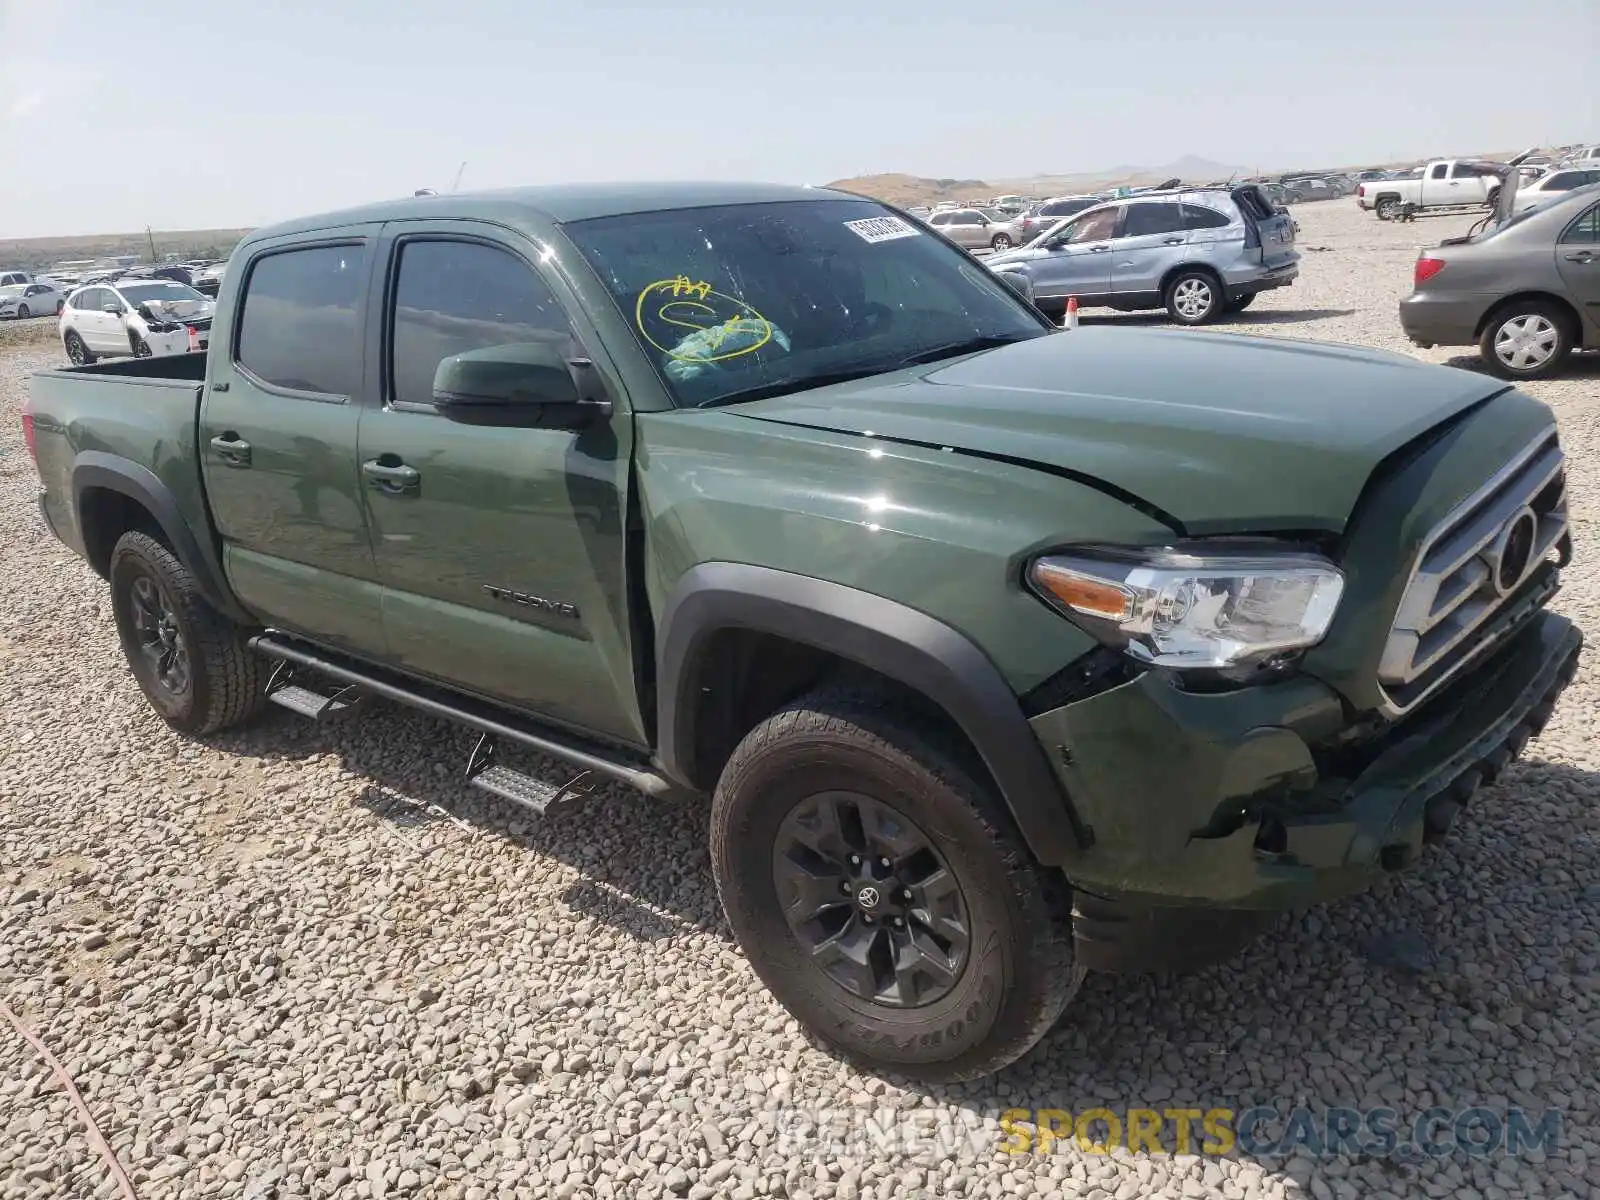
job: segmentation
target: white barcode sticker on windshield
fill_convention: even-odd
[[[898,217],[892,216],[884,216],[845,222],[846,226],[866,242],[873,243],[920,235],[920,231]]]

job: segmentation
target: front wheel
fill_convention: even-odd
[[[134,358],[153,358],[153,351],[146,339],[134,333],[131,338],[131,348]]]
[[[1030,859],[991,788],[945,751],[950,741],[874,693],[822,689],[762,721],[736,748],[717,786],[711,819],[713,871],[728,921],[757,974],[785,1007],[827,1045],[847,1057],[927,1081],[967,1080],[995,1072],[1028,1051],[1053,1024],[1078,987],[1064,886]]]
[[[70,362],[78,366],[93,364],[96,360],[96,356],[90,352],[80,334],[75,331],[69,330],[64,337],[64,348]]]
[[[1503,378],[1519,380],[1545,378],[1559,370],[1571,352],[1573,342],[1567,315],[1552,305],[1541,301],[1520,301],[1509,305],[1495,314],[1486,324],[1479,340],[1480,355],[1488,367]]]
[[[191,572],[163,545],[145,533],[125,533],[112,551],[109,572],[113,613],[125,658],[148,701],[170,726],[187,734],[205,734],[237,724],[258,713],[265,699],[264,662],[245,646],[240,629],[206,603]]]
[[[17,319],[22,320],[31,318],[32,314],[30,308],[26,303],[20,304],[17,311]]]
[[[1012,240],[1009,235],[1003,233],[994,235],[990,244],[992,249],[998,252],[1009,249],[1013,244]]]
[[[1200,325],[1212,320],[1222,310],[1223,294],[1219,281],[1212,275],[1202,270],[1187,270],[1177,274],[1168,283],[1165,294],[1165,305],[1172,320],[1185,325]]]

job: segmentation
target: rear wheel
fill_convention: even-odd
[[[1169,280],[1164,297],[1165,305],[1172,320],[1185,325],[1201,325],[1213,319],[1222,311],[1223,294],[1220,282],[1209,272],[1195,269],[1180,271]]]
[[[1379,199],[1376,204],[1375,211],[1377,218],[1382,221],[1391,221],[1398,213],[1400,203],[1399,198],[1390,196]]]
[[[96,361],[95,355],[90,352],[82,338],[76,331],[70,330],[64,335],[64,347],[70,362],[76,365],[88,365]]]
[[[834,1049],[855,1059],[929,1081],[968,1079],[992,1073],[1024,1054],[1053,1024],[1078,986],[1064,886],[1031,861],[993,792],[946,752],[950,739],[902,712],[888,696],[825,689],[802,698],[757,726],[736,748],[717,786],[712,815],[712,860],[718,891],[732,929],[759,977],[792,1014]]]
[[[995,234],[990,243],[992,249],[996,251],[1003,251],[1010,248],[1013,244],[1011,237],[1005,233]]]
[[[1544,300],[1515,301],[1495,313],[1486,323],[1479,340],[1480,354],[1487,366],[1498,375],[1511,379],[1534,379],[1547,377],[1559,370],[1571,352],[1573,339],[1568,314]]]
[[[258,713],[264,701],[264,662],[246,647],[238,627],[206,604],[191,573],[166,547],[145,533],[129,532],[120,539],[112,553],[109,571],[113,611],[121,645],[132,672],[149,702],[169,725],[187,734],[206,734],[241,722]]]

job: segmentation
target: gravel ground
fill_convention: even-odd
[[[173,736],[143,703],[117,652],[104,585],[44,532],[15,416],[28,372],[60,360],[54,344],[20,346],[0,328],[0,549],[13,589],[0,617],[0,996],[63,1062],[143,1196],[600,1197],[1228,1196],[1579,1196],[1600,1193],[1600,763],[1594,669],[1582,672],[1545,735],[1418,868],[1368,895],[1290,919],[1235,962],[1187,978],[1091,979],[1058,1030],[999,1079],[923,1092],[859,1074],[815,1049],[758,984],[727,935],[708,872],[704,814],[607,793],[549,825],[534,825],[459,785],[467,735],[390,707],[357,724],[316,727],[285,714],[203,744]],[[1004,1108],[1242,1108],[1276,1098],[1284,1104],[1396,1108],[1403,1126],[1432,1105],[1562,1111],[1561,1145],[1517,1159],[1456,1155],[1417,1163],[1384,1156],[1088,1154],[1068,1140],[1049,1153],[1003,1154],[996,1114]],[[1303,278],[1227,327],[1406,349],[1394,315],[1416,247],[1463,228],[1462,218],[1382,225],[1344,201],[1300,208]],[[22,1037],[0,1022],[0,1193],[9,1198],[114,1195],[111,1178],[58,1084]],[[1557,605],[1596,635],[1600,572],[1591,554],[1600,364],[1591,357],[1562,380],[1528,387],[1557,410],[1573,465],[1579,555]],[[878,1142],[815,1140],[796,1112],[866,1115],[899,1113]]]

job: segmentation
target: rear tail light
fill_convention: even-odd
[[[29,454],[37,470],[38,461],[37,452],[37,441],[33,414],[25,408],[21,413],[21,422],[24,439]]]
[[[1419,287],[1434,276],[1447,265],[1443,260],[1424,256],[1416,261],[1414,269],[1414,287]]]
[[[1365,197],[1365,185],[1362,184],[1357,186],[1357,193],[1358,197]]]

